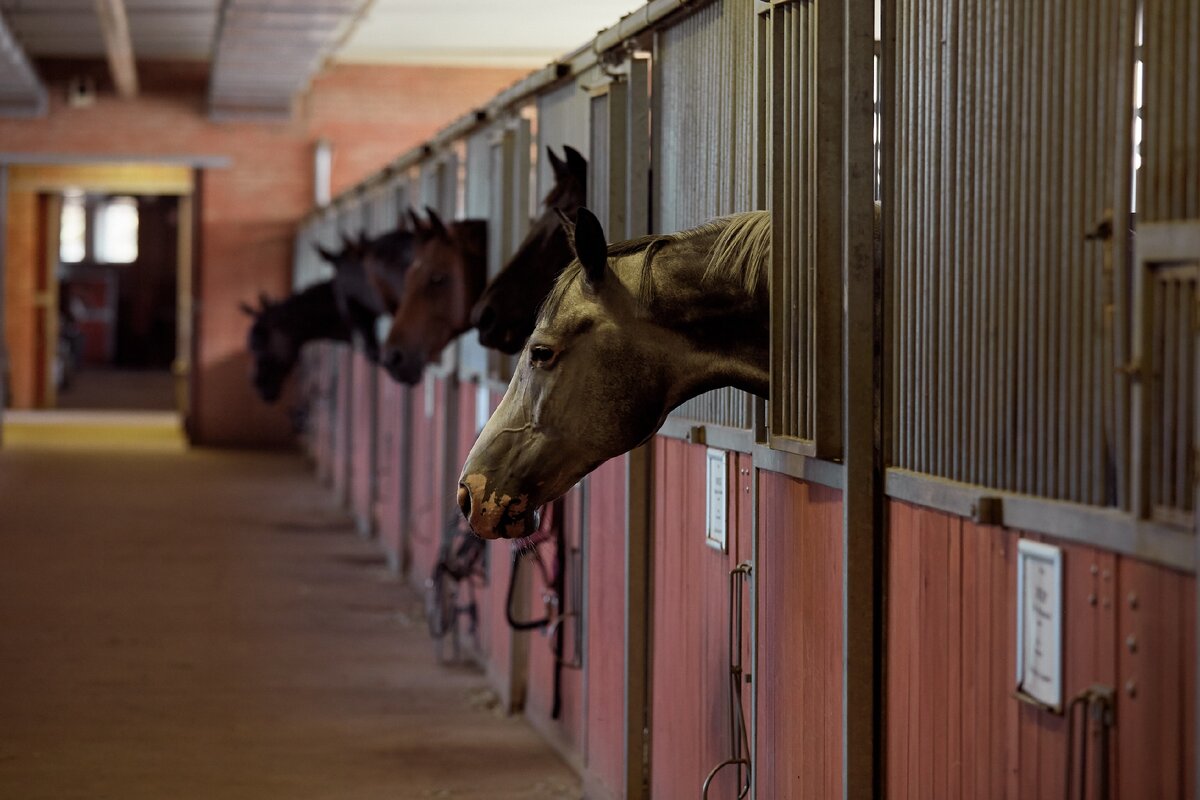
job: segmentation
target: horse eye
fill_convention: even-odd
[[[557,354],[552,348],[544,345],[533,345],[530,349],[530,360],[531,366],[545,368],[552,366]]]
[[[429,284],[432,286],[439,286],[445,284],[448,277],[443,273],[436,273],[430,277]]]

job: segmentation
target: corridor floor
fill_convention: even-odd
[[[490,800],[578,797],[576,778],[523,721],[491,712],[490,695],[478,671],[436,665],[417,598],[389,574],[374,544],[359,538],[297,455],[185,451],[169,436],[133,436],[126,447],[101,434],[76,448],[51,435],[49,444],[27,430],[11,433],[0,455],[0,799],[13,800],[92,798],[172,800],[486,798]]]

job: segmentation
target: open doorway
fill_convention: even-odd
[[[191,383],[192,315],[196,171],[188,165],[142,163],[0,164],[4,202],[3,261],[8,291],[3,297],[5,343],[3,364],[5,405],[24,417],[59,409],[57,416],[128,411],[185,424]]]
[[[171,369],[176,354],[179,197],[166,195],[112,195],[70,191],[61,195],[58,231],[58,335],[53,367],[57,408],[70,409],[175,410],[175,394]]]

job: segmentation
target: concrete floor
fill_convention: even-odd
[[[374,545],[358,538],[297,456],[183,450],[169,435],[130,435],[124,447],[105,435],[81,436],[80,448],[27,428],[11,434],[0,456],[0,798],[19,800],[89,798],[177,800],[436,798],[564,798],[580,796],[575,777],[522,720],[498,716],[480,673],[435,665],[417,598],[389,575]]]
[[[170,370],[126,370],[92,367],[84,367],[74,376],[70,385],[58,393],[56,406],[61,409],[154,410],[168,411],[175,409],[175,382]]]

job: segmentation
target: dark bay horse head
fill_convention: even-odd
[[[765,275],[770,251],[770,220],[766,211],[735,215],[681,233],[644,238],[607,247],[599,221],[586,209],[580,209],[575,225],[566,227],[576,257],[549,294],[505,395],[472,448],[461,473],[458,503],[477,535],[487,538],[528,536],[537,526],[537,509],[561,496],[593,468],[649,439],[676,405],[714,387],[733,386],[765,396],[768,382],[769,313]]]
[[[370,241],[364,257],[364,264],[368,281],[381,301],[386,314],[394,316],[399,306],[403,293],[405,279],[412,260],[415,237],[413,231],[407,226],[407,219],[403,219],[397,228]]]
[[[445,225],[434,211],[427,209],[429,223],[424,223],[414,213],[412,261],[404,281],[403,292],[384,346],[383,365],[396,380],[411,384],[418,382],[426,364],[437,358],[442,349],[457,336],[471,328],[470,311],[486,284],[487,260],[487,225],[485,220],[464,220]]]
[[[375,363],[379,360],[377,317],[387,312],[384,303],[374,284],[369,280],[365,262],[372,242],[362,233],[356,241],[343,234],[343,249],[337,254],[317,244],[317,252],[334,267],[335,273],[333,285],[337,306],[367,357]]]
[[[558,217],[559,212],[573,216],[586,201],[587,181],[587,161],[571,146],[564,146],[565,159],[559,159],[548,146],[546,152],[555,177],[555,184],[543,202],[543,213],[534,223],[516,252],[489,285],[472,312],[473,325],[479,330],[479,342],[484,346],[511,354],[519,351],[533,329],[539,307],[561,272],[571,262],[572,254]]]
[[[253,319],[247,338],[248,348],[253,359],[252,382],[259,396],[267,403],[276,403],[288,377],[296,365],[304,343],[319,339],[350,341],[351,333],[337,307],[332,280],[312,286],[282,301],[274,302],[260,294],[258,309],[242,302],[241,309]]]

